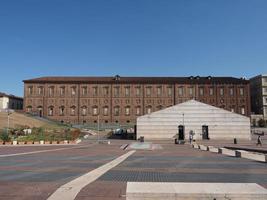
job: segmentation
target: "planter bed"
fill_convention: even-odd
[[[21,141],[17,142],[17,143],[13,141],[9,142],[6,142],[0,141],[0,145],[10,145],[14,146],[18,145],[20,146],[27,145],[47,145],[52,144],[50,145],[54,144],[52,145],[59,144],[66,144],[64,145],[71,144],[77,144],[77,142],[72,140],[71,141],[65,140],[63,141],[45,141],[43,142],[45,143],[41,144],[40,141]]]

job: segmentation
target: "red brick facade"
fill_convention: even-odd
[[[24,82],[24,111],[36,114],[67,123],[81,124],[82,123],[96,123],[99,116],[101,123],[118,123],[122,124],[131,123],[135,123],[138,116],[159,110],[191,99],[195,99],[224,109],[246,115],[250,115],[250,105],[249,82],[243,79],[227,77],[121,77],[118,76],[114,77],[48,77],[26,80]]]

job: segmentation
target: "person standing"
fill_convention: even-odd
[[[191,145],[193,138],[193,137],[192,133],[190,133],[189,136],[189,141]]]
[[[260,135],[258,137],[256,146],[260,145],[261,147],[262,145],[262,143]]]

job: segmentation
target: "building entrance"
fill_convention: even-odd
[[[184,140],[184,126],[183,125],[179,125],[178,128],[178,140]]]
[[[207,125],[203,125],[202,128],[202,139],[204,140],[208,140],[209,138],[209,133],[208,126]]]

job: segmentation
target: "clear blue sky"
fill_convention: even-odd
[[[16,0],[0,0],[0,91],[23,96],[23,85],[22,80],[41,76],[59,75],[100,76],[112,76],[116,74],[123,76],[178,76],[201,75],[248,77],[267,72],[267,0]]]

